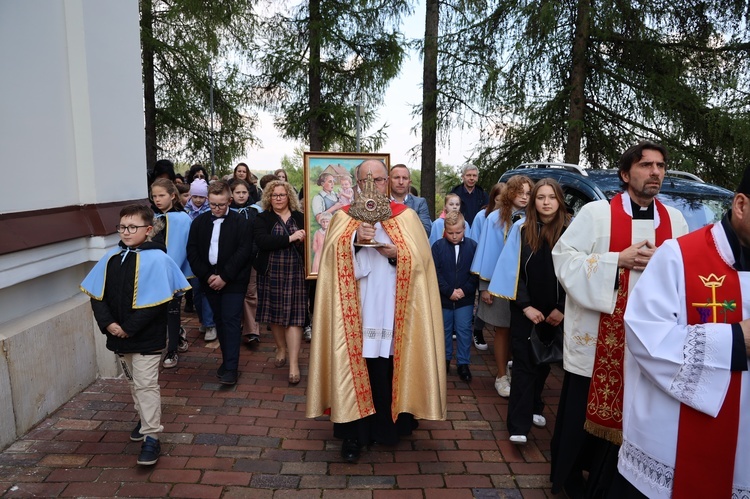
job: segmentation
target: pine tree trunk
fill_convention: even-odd
[[[142,57],[142,65],[144,96],[145,145],[146,151],[146,161],[148,169],[153,169],[157,159],[156,116],[154,70],[154,54],[152,45],[153,35],[153,11],[152,0],[140,0],[141,17],[140,22]]]
[[[586,65],[586,52],[589,35],[590,13],[591,9],[590,0],[578,0],[576,22],[575,36],[572,53],[571,84],[570,106],[568,124],[568,133],[565,148],[564,162],[577,164],[580,160],[581,144],[583,133],[585,105]]]
[[[421,184],[420,195],[426,199],[431,217],[435,217],[435,203],[437,128],[437,65],[438,57],[437,46],[439,11],[439,0],[426,0],[426,14],[424,48],[423,86],[422,135],[421,151],[422,155],[421,168]]]
[[[320,151],[323,149],[322,140],[320,133],[321,128],[319,120],[321,89],[321,72],[320,67],[321,49],[321,45],[319,29],[320,19],[320,0],[310,0],[309,8],[310,16],[309,34],[310,38],[309,84],[309,111],[310,115],[309,128],[309,137],[310,151]]]

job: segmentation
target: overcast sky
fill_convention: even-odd
[[[420,143],[420,138],[410,131],[419,122],[419,118],[411,116],[412,106],[420,102],[422,97],[421,80],[423,66],[418,53],[412,52],[402,66],[401,75],[391,83],[385,97],[385,104],[379,111],[378,126],[384,122],[389,125],[386,131],[388,137],[382,150],[377,152],[390,153],[392,164],[404,163],[411,168],[420,169],[420,158],[411,158],[408,154],[409,150]],[[237,160],[249,163],[251,169],[272,170],[279,167],[281,159],[285,154],[291,155],[297,143],[281,140],[269,114],[260,113],[261,125],[255,134],[262,142],[262,147],[249,149],[246,157]],[[462,165],[470,154],[478,135],[472,131],[456,131],[451,134],[450,145],[442,148],[438,146],[437,158],[443,162],[456,166]],[[413,15],[407,18],[403,26],[403,33],[408,38],[421,38],[424,34],[424,24],[425,6],[421,0]]]

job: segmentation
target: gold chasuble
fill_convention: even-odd
[[[331,422],[344,423],[360,419],[375,413],[366,362],[362,355],[362,322],[359,283],[355,278],[352,245],[354,234],[360,223],[341,209],[332,219],[325,239],[318,276],[313,321],[313,336],[311,346],[306,416],[312,418],[329,413]],[[400,413],[411,413],[418,419],[441,420],[446,419],[446,377],[444,336],[441,305],[434,264],[424,229],[416,213],[403,205],[391,203],[393,216],[381,224],[397,248],[395,318],[393,332],[393,360],[394,364],[391,414],[394,421]]]

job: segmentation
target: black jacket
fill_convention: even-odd
[[[460,197],[461,201],[460,211],[464,215],[465,219],[469,224],[471,226],[477,213],[481,210],[482,207],[488,205],[488,195],[477,183],[471,193],[468,192],[463,184],[460,184],[451,190],[451,193],[456,194]]]
[[[565,292],[555,275],[551,253],[551,249],[547,243],[543,241],[540,250],[533,254],[525,239],[525,231],[529,229],[524,225],[521,235],[522,242],[520,266],[516,299],[513,303],[520,309],[532,306],[541,312],[545,317],[555,309],[564,314]]]
[[[107,336],[106,346],[110,350],[117,353],[158,353],[166,347],[166,334],[168,302],[153,307],[134,309],[132,305],[135,288],[136,253],[129,251],[122,262],[120,256],[116,255],[109,260],[106,271],[104,294],[102,301],[92,299],[91,304],[94,315],[101,332]],[[108,333],[106,327],[113,323],[118,323],[129,336],[125,338],[119,338]],[[162,243],[146,242],[140,246],[141,251],[162,251],[166,253],[166,249]],[[125,247],[121,241],[120,246]]]
[[[442,237],[432,245],[432,254],[436,269],[442,308],[455,309],[474,304],[476,290],[478,286],[478,276],[469,272],[473,260],[477,245],[475,241],[469,238],[464,238],[459,244],[459,252],[458,261],[456,261],[455,246],[446,239]],[[465,296],[456,302],[449,299],[455,289],[461,289]]]
[[[258,214],[255,219],[253,229],[255,242],[259,250],[255,262],[255,267],[258,274],[263,275],[266,273],[268,265],[270,253],[277,250],[290,247],[289,236],[285,234],[283,235],[273,235],[272,231],[274,224],[281,219],[273,210],[267,210]],[[291,215],[298,227],[304,228],[304,216],[301,212],[293,211]],[[294,242],[294,246],[298,253],[303,263],[304,261],[304,244],[300,242]]]
[[[187,254],[191,269],[201,282],[201,287],[208,293],[215,293],[206,283],[211,274],[218,274],[227,284],[220,292],[235,293],[245,293],[248,285],[253,257],[252,253],[253,239],[249,224],[244,217],[233,211],[229,210],[221,227],[219,238],[219,251],[216,265],[212,265],[209,261],[208,256],[213,228],[213,217],[210,211],[200,215],[192,222],[188,239]]]

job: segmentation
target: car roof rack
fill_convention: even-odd
[[[572,172],[577,173],[583,176],[588,176],[587,172],[581,167],[579,165],[566,163],[554,162],[534,162],[530,163],[524,163],[515,168],[516,169],[548,168],[559,169],[563,169]]]
[[[670,176],[682,178],[686,178],[692,180],[702,183],[705,183],[705,181],[696,175],[692,173],[683,171],[675,170],[667,170],[666,176]]]

